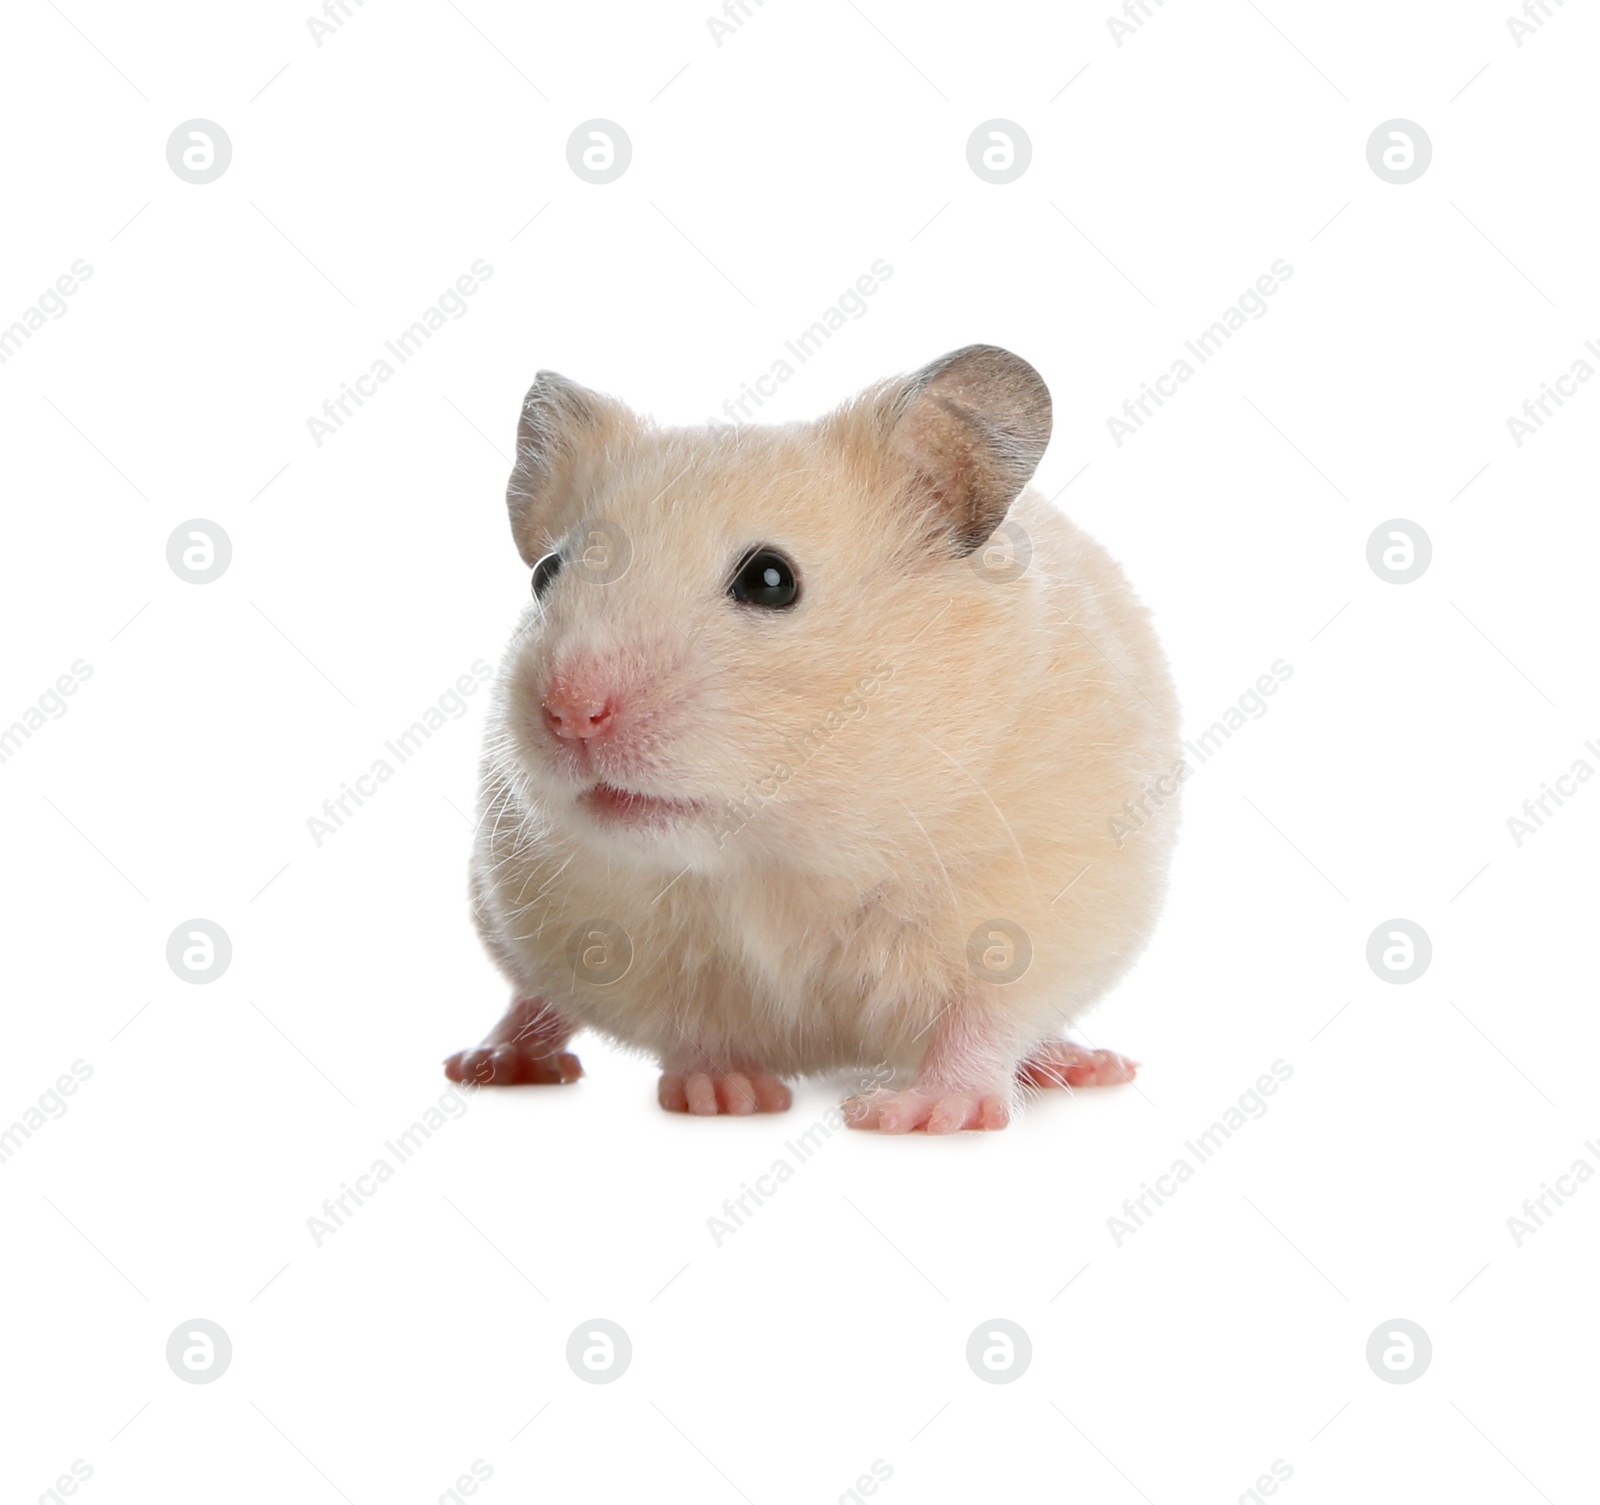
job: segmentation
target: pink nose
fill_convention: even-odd
[[[572,685],[558,680],[551,685],[542,702],[542,708],[546,722],[552,733],[559,739],[586,742],[604,735],[611,730],[614,719],[613,701],[609,694],[579,685]]]

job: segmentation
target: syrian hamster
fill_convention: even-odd
[[[1023,1088],[1127,1081],[1135,1064],[1060,1036],[1124,973],[1146,942],[1164,895],[1184,775],[1174,688],[1147,613],[1108,554],[1028,486],[1051,434],[1051,396],[1032,366],[1000,347],[975,345],[872,387],[819,420],[763,427],[661,428],[609,397],[540,371],[522,407],[507,505],[531,590],[493,690],[471,874],[472,908],[485,945],[514,990],[511,1009],[481,1046],[448,1059],[449,1077],[483,1084],[568,1083],[582,1075],[569,1038],[586,1027],[659,1060],[661,1107],[701,1115],[784,1110],[797,1076],[871,1067],[875,1082],[839,1110],[853,1127],[940,1133],[1005,1126]]]

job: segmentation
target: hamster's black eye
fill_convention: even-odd
[[[542,599],[550,585],[559,573],[563,562],[559,553],[551,552],[540,559],[535,565],[532,577],[532,591],[535,599]]]
[[[729,594],[738,602],[768,608],[785,608],[794,604],[799,594],[799,582],[793,566],[781,555],[769,548],[761,547],[749,553],[738,566],[729,587]]]

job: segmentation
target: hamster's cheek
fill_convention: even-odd
[[[491,739],[498,737],[507,741],[516,761],[531,774],[542,779],[549,776],[550,768],[549,750],[541,716],[540,673],[534,653],[524,650],[504,669],[503,696],[495,717],[499,724],[491,726]]]

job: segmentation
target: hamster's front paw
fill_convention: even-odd
[[[546,1085],[571,1083],[580,1079],[584,1072],[576,1055],[566,1052],[538,1055],[524,1043],[474,1047],[456,1053],[445,1060],[445,1074],[450,1081],[483,1086]]]
[[[1005,1095],[991,1093],[958,1092],[938,1087],[914,1087],[902,1090],[882,1089],[845,1101],[844,1110],[848,1127],[899,1134],[921,1129],[931,1134],[948,1134],[966,1129],[999,1130],[1009,1123],[1010,1108]]]
[[[584,1075],[577,1057],[561,1049],[575,1031],[572,1025],[535,997],[518,998],[485,1040],[477,1047],[455,1053],[445,1061],[445,1075],[453,1082],[482,1086],[548,1085],[572,1083]]]
[[[729,1115],[742,1116],[760,1112],[784,1112],[792,1105],[792,1094],[787,1085],[772,1075],[757,1071],[721,1071],[700,1070],[684,1073],[663,1073],[658,1089],[659,1106],[668,1111],[703,1116]]]

